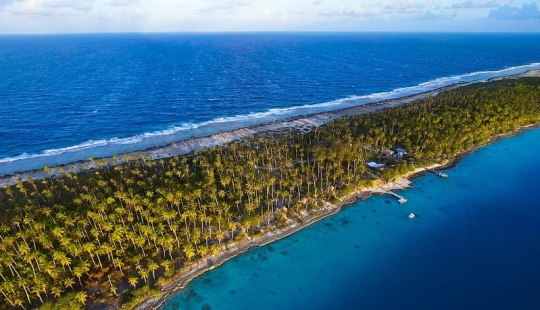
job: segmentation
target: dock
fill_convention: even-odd
[[[406,201],[408,200],[404,197],[395,193],[396,192],[391,191],[387,191],[386,193],[395,197],[398,198],[398,202],[401,204],[408,202]]]
[[[437,176],[443,178],[448,178],[448,175],[445,173],[444,173],[431,169],[424,168],[428,171],[433,173]]]

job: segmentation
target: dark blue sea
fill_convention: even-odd
[[[20,36],[0,36],[0,175],[94,157],[100,157],[165,145],[178,140],[285,118],[402,96],[432,89],[454,83],[478,80],[523,72],[540,66],[540,34],[401,34],[379,33],[230,33],[226,34],[109,34]]]
[[[412,94],[459,82],[480,81],[540,68],[540,34],[147,34],[0,36],[0,175],[28,169],[159,146],[181,139],[321,111],[334,109]],[[483,148],[466,158],[443,179],[430,175],[414,180],[414,188],[401,193],[410,201],[400,206],[393,197],[379,196],[356,203],[338,214],[276,243],[253,250],[196,279],[164,306],[164,310],[202,309],[205,305],[214,310],[241,309],[540,309],[540,200],[537,194],[540,188],[540,130],[536,129]],[[411,211],[418,215],[414,220],[407,217]]]

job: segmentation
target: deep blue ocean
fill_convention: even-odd
[[[289,117],[406,95],[451,84],[523,72],[533,68],[540,68],[540,34],[400,34],[378,33],[231,33],[227,34],[124,34],[0,36],[0,175],[94,157],[101,157],[163,145],[182,139]]]
[[[107,156],[166,144],[177,140],[294,116],[407,95],[455,83],[487,79],[540,68],[540,34],[245,34],[136,34],[19,36],[0,36],[0,175],[93,157]],[[392,197],[378,196],[356,203],[338,214],[274,244],[253,250],[196,279],[164,306],[164,310],[202,309],[207,304],[212,310],[249,309],[540,309],[540,201],[537,195],[540,188],[540,131],[536,129],[483,148],[466,158],[442,180],[430,174],[415,180],[413,189],[402,192],[410,201],[400,206]],[[414,220],[406,217],[411,211],[419,215]]]

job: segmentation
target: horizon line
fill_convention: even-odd
[[[207,30],[198,30],[194,31],[128,31],[82,32],[36,32],[34,33],[30,32],[0,33],[0,36],[24,36],[69,35],[104,35],[127,34],[137,35],[160,34],[540,34],[540,31],[465,31],[451,31],[445,30],[423,31],[376,30],[233,30],[227,31]]]

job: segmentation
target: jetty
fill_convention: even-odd
[[[433,173],[437,176],[443,178],[448,178],[448,175],[445,173],[440,172],[432,169],[424,168],[428,171]]]
[[[401,204],[403,204],[407,202],[407,199],[404,197],[392,191],[387,191],[386,193],[395,197],[398,198],[398,202]]]

